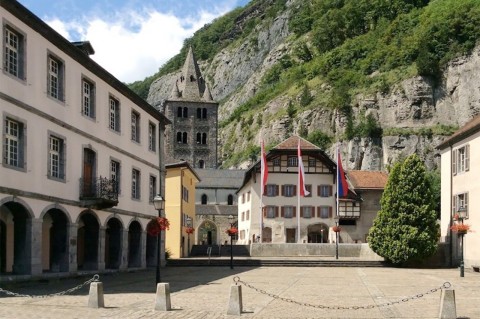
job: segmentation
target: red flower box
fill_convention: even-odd
[[[168,219],[164,217],[157,217],[148,224],[147,229],[147,233],[151,236],[157,236],[160,232],[160,230],[168,230],[170,225]]]
[[[333,226],[332,229],[334,232],[340,232],[341,231],[341,227],[339,226]]]
[[[187,234],[191,234],[195,232],[193,231],[195,231],[193,227],[186,227],[186,230],[185,230]]]
[[[454,232],[455,232],[459,234],[466,234],[466,233],[471,231],[470,229],[470,225],[466,224],[455,224],[450,227],[450,229]]]
[[[230,228],[225,231],[229,236],[233,236],[237,234],[238,233],[238,229],[235,227],[231,227],[233,228]]]

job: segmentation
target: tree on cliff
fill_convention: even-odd
[[[395,164],[390,173],[388,181],[380,202],[381,208],[369,232],[368,239],[369,244],[373,251],[390,262],[396,264],[404,264],[409,261],[419,261],[432,255],[436,252],[438,237],[438,226],[436,218],[435,205],[430,180],[427,176],[425,166],[416,154],[407,157],[404,161]]]

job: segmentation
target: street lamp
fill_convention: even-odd
[[[461,252],[460,271],[460,277],[464,277],[464,232],[459,232],[460,237],[461,241]],[[465,207],[464,206],[460,206],[458,210],[458,220],[460,220],[463,226],[463,222],[466,217],[466,213],[467,211]]]
[[[323,234],[324,230],[322,227],[321,232],[321,243],[323,243]]]
[[[187,256],[190,257],[190,230],[187,235]],[[187,216],[186,219],[186,224],[189,230],[190,229],[192,228],[192,218],[189,216]]]
[[[231,255],[230,262],[230,269],[233,269],[233,235],[232,233],[228,233],[230,234],[230,251]],[[234,219],[233,215],[229,215],[228,219],[230,224],[230,229],[232,229],[234,224],[233,219],[234,221]]]
[[[156,284],[160,283],[161,279],[160,275],[161,259],[161,238],[162,230],[160,226],[159,228],[159,232],[157,235],[157,255],[156,276]],[[165,199],[159,194],[158,194],[154,197],[153,202],[154,207],[158,212],[158,217],[161,218],[165,207]]]

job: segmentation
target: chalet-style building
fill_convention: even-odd
[[[169,97],[162,106],[165,116],[173,123],[166,128],[166,136],[165,140],[167,164],[182,161],[186,161],[195,168],[217,168],[218,164],[217,157],[218,117],[218,104],[213,99],[206,82],[201,73],[192,49],[190,47],[183,68],[176,81]]]
[[[476,116],[438,146],[441,156],[441,241],[449,245],[450,261],[451,266],[459,264],[463,250],[465,265],[467,267],[480,265],[480,214],[475,210],[480,204],[480,167],[474,164],[480,162],[480,116]],[[451,230],[451,226],[462,223],[470,225],[471,232],[465,233],[462,247],[461,238],[457,233]]]
[[[167,118],[133,92],[89,57],[94,51],[89,42],[71,43],[16,1],[0,1],[0,18],[2,25],[2,45],[0,81],[0,105],[2,141],[0,177],[0,275],[27,275],[40,276],[50,273],[76,273],[80,271],[101,271],[107,269],[143,268],[156,262],[156,240],[146,234],[147,223],[158,214],[151,202],[157,192],[163,194],[164,165],[163,138]]]
[[[165,164],[166,172],[165,198],[166,202],[165,212],[170,224],[169,228],[165,233],[165,248],[170,252],[170,257],[175,258],[187,257],[193,244],[194,236],[187,233],[188,221],[192,221],[192,226],[195,219],[195,188],[200,179],[196,172],[186,161],[181,162]]]
[[[337,217],[336,191],[337,187],[336,174],[336,163],[322,150],[313,144],[297,136],[292,136],[271,149],[267,154],[268,178],[265,189],[265,194],[261,196],[260,170],[261,166],[260,160],[247,170],[242,184],[238,191],[239,202],[238,207],[239,243],[246,244],[254,242],[271,243],[327,243],[336,240],[331,228],[337,224],[341,227],[339,243],[361,243],[366,241],[366,236],[379,208],[379,200],[386,182],[386,174],[379,172],[367,172],[353,171],[349,183],[348,195],[339,199],[339,211]],[[304,197],[297,196],[298,166],[297,146],[300,141],[305,177],[305,185],[310,194]],[[263,232],[260,226],[263,222]]]

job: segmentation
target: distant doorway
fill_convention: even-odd
[[[286,231],[286,242],[289,243],[295,243],[296,241],[296,229],[292,228],[287,228]]]

